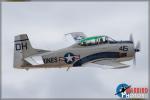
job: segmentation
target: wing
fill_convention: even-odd
[[[82,39],[86,38],[86,35],[82,32],[71,32],[73,33],[68,33],[64,35],[71,35],[73,39],[77,42],[78,42]]]
[[[103,60],[101,61],[91,62],[98,65],[107,65],[105,66],[101,66],[101,68],[106,69],[117,69],[129,67],[130,66],[119,62],[118,62],[111,60]],[[107,67],[106,68],[106,66],[107,66]]]

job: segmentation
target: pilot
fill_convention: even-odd
[[[101,45],[103,43],[103,39],[101,37],[100,42]]]
[[[81,43],[84,43],[81,45],[86,46],[86,42],[85,41]]]

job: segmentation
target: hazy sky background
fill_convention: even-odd
[[[119,98],[115,94],[116,89],[117,85],[124,82],[134,87],[148,87],[148,2],[31,2],[13,3],[3,2],[2,5],[2,98],[39,98],[37,97],[45,98],[109,98]],[[133,61],[124,62],[129,65],[130,63],[131,67],[124,69],[117,69],[119,70],[112,69],[104,70],[100,68],[96,68],[92,65],[87,65],[83,68],[72,68],[68,71],[65,69],[32,69],[28,71],[21,69],[13,69],[13,56],[14,36],[19,34],[26,33],[28,34],[31,43],[34,48],[44,49],[49,50],[55,50],[69,46],[71,44],[63,35],[72,32],[83,32],[89,36],[98,35],[107,35],[111,37],[116,40],[129,40],[130,33],[132,33],[136,44],[138,40],[141,42],[141,52],[136,54],[137,61],[137,65],[133,66]]]

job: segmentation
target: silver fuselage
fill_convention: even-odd
[[[37,55],[35,56],[41,56],[43,63],[42,63],[38,65],[27,66],[30,68],[42,67],[45,68],[56,68],[72,66],[75,67],[81,66],[86,63],[91,62],[102,60],[113,60],[118,61],[118,62],[131,60],[135,54],[133,42],[129,41],[117,41],[115,42],[111,42],[100,44],[95,45],[91,46],[81,46],[77,43],[69,47],[55,51],[48,52]]]

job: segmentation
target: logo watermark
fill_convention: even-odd
[[[147,87],[132,87],[132,86],[125,83],[122,83],[117,86],[115,95],[119,96],[121,98],[147,98],[148,97],[148,93],[149,91]]]

